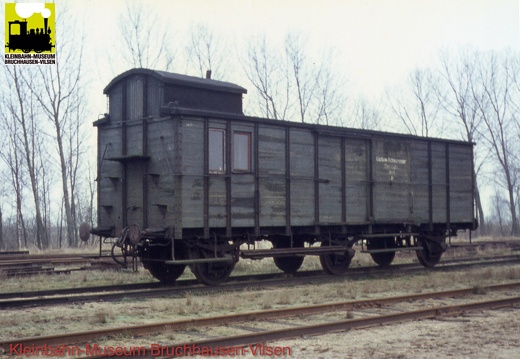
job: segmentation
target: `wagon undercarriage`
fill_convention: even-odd
[[[227,280],[239,259],[259,260],[272,257],[276,266],[285,273],[292,274],[299,270],[306,256],[319,256],[321,265],[325,272],[334,275],[342,275],[346,273],[357,250],[361,252],[370,254],[375,263],[383,267],[390,266],[397,251],[415,251],[420,264],[426,267],[432,267],[437,264],[446,248],[446,237],[455,233],[438,230],[437,232],[427,232],[408,226],[409,231],[365,234],[361,233],[351,236],[328,233],[326,235],[304,234],[290,236],[278,234],[272,234],[259,236],[243,235],[232,237],[215,235],[211,238],[190,238],[173,240],[167,237],[168,231],[140,231],[139,226],[135,225],[124,228],[122,236],[113,241],[111,252],[115,260],[128,267],[131,261],[133,269],[137,269],[137,260],[140,259],[144,267],[156,278],[165,283],[174,283],[184,272],[188,266],[198,280],[209,285],[217,285]],[[270,248],[262,244],[270,241]],[[118,250],[122,253],[118,257]]]

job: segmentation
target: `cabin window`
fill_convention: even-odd
[[[233,172],[251,173],[251,133],[247,132],[233,132]]]
[[[209,173],[216,174],[221,174],[225,173],[225,130],[221,129],[217,129],[209,128]]]
[[[18,24],[10,24],[10,35],[20,35],[21,33],[21,26]]]

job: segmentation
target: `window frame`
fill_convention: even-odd
[[[252,173],[252,133],[247,131],[239,131],[233,131],[232,136],[233,141],[232,144],[232,173]],[[240,153],[236,151],[245,152],[246,160],[243,164],[236,161],[244,162],[243,160],[238,158],[237,154]],[[244,146],[243,142],[237,140],[235,136],[242,136],[246,137],[246,145]],[[243,167],[240,166],[245,163],[247,165]],[[248,148],[244,148],[245,146]]]
[[[208,135],[208,174],[226,174],[226,130],[221,128],[209,128]],[[217,168],[211,166],[215,163],[211,161],[212,153],[216,155],[219,151],[215,151],[212,147],[212,133],[216,134],[216,133],[220,134],[221,144],[221,148],[222,150],[220,155],[218,163],[223,165]]]

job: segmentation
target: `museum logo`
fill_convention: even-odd
[[[55,31],[55,3],[5,3],[5,64],[24,64],[28,65],[33,64],[56,64]]]

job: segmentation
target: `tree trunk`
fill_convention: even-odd
[[[57,140],[60,160],[62,183],[64,201],[66,222],[67,232],[67,242],[70,247],[74,247],[77,243],[76,239],[74,235],[75,231],[74,232],[75,225],[72,212],[68,186],[67,183],[67,169],[64,150],[63,147],[63,140],[61,134],[59,120],[60,119],[54,118],[56,128]]]
[[[486,235],[487,231],[486,228],[485,219],[484,215],[483,208],[480,196],[480,192],[476,183],[475,184],[475,195],[474,193],[475,199],[475,203],[477,210],[477,216],[479,223],[479,231],[481,235]]]
[[[29,173],[32,193],[35,206],[36,224],[36,243],[39,249],[46,249],[48,245],[48,240],[44,224],[42,219],[40,203],[39,183],[36,175],[35,158],[38,155],[35,153],[36,131],[38,131],[34,126],[34,108],[27,104],[24,97],[25,89],[18,72],[16,66],[11,73],[19,106],[18,121],[21,127],[23,147],[27,168]]]
[[[0,207],[0,249],[4,249],[5,248],[4,244],[3,235],[3,224],[2,211]]]
[[[517,214],[516,213],[516,204],[514,198],[514,191],[513,187],[509,183],[509,179],[508,181],[509,203],[511,215],[511,224],[512,222],[511,231],[511,235],[516,237],[520,235],[520,230],[518,222]]]

